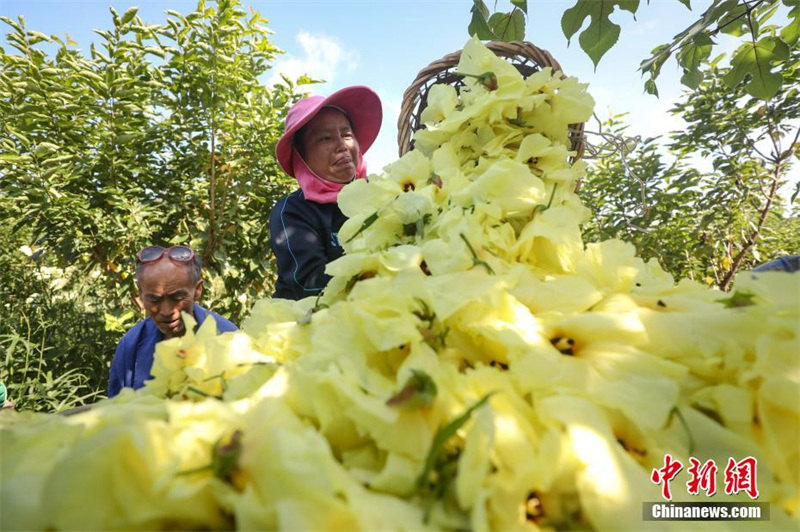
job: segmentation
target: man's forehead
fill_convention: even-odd
[[[176,264],[171,261],[163,259],[157,262],[144,265],[140,272],[139,281],[141,290],[150,289],[162,289],[177,290],[181,288],[190,287],[193,285],[191,277],[191,267],[188,265]]]
[[[148,284],[144,286],[140,286],[140,291],[143,296],[158,296],[180,294],[189,292],[190,287],[184,285],[172,286],[166,283],[161,285],[157,284]]]

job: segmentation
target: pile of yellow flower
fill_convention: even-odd
[[[339,204],[349,219],[338,235],[347,253],[328,267],[333,279],[321,297],[299,301],[259,300],[241,332],[217,335],[210,319],[196,332],[158,344],[152,382],[72,416],[3,412],[0,416],[0,529],[218,529],[384,530],[459,529],[486,530],[686,528],[688,523],[643,521],[643,502],[660,502],[667,487],[673,501],[756,501],[770,504],[769,521],[693,523],[717,530],[736,525],[783,529],[799,527],[800,425],[800,275],[782,273],[740,274],[733,292],[725,294],[684,279],[677,283],[656,264],[640,261],[631,245],[617,241],[582,243],[579,224],[590,215],[573,192],[586,164],[569,161],[568,124],[586,121],[594,105],[583,84],[545,69],[526,79],[474,39],[466,43],[458,69],[467,82],[459,94],[450,86],[433,86],[413,150],[368,180],[346,186]],[[691,475],[691,458],[719,469]],[[673,479],[666,456],[684,465]],[[733,465],[757,462],[756,470],[732,470]],[[691,478],[705,481],[691,494]]]

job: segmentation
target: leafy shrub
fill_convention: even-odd
[[[23,21],[0,17],[10,30],[6,37],[10,50],[0,49],[0,190],[0,216],[4,221],[3,262],[0,275],[7,319],[0,327],[5,363],[2,376],[18,406],[50,409],[78,404],[104,392],[108,365],[121,332],[142,315],[129,313],[135,298],[133,275],[135,251],[150,243],[191,245],[203,259],[206,279],[205,304],[239,322],[253,300],[270,293],[274,282],[268,247],[268,213],[275,201],[294,185],[280,170],[273,153],[287,109],[301,96],[300,87],[311,82],[306,77],[268,87],[259,81],[279,52],[269,41],[264,19],[257,13],[244,11],[237,0],[221,0],[211,7],[202,0],[188,16],[170,10],[165,25],[144,24],[133,7],[121,15],[111,8],[112,29],[97,32],[102,42],[84,55],[70,43],[26,28]]]

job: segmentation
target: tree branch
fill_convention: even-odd
[[[757,225],[753,230],[750,237],[734,259],[729,270],[724,277],[720,285],[721,289],[727,291],[742,260],[755,244],[760,235],[760,232],[765,222],[772,205],[780,180],[780,165],[776,165],[773,174],[773,182],[765,205],[761,211]]]
[[[211,92],[210,96],[211,104],[209,120],[209,124],[211,129],[209,189],[210,196],[209,203],[209,215],[208,238],[203,258],[203,263],[208,265],[216,246],[216,139],[216,93],[215,78],[217,65],[216,60],[216,43],[212,36],[210,40],[212,48],[212,74],[210,82],[210,86]]]
[[[764,205],[760,212],[757,224],[739,252],[733,260],[729,269],[720,284],[720,288],[727,291],[742,261],[754,246],[759,237],[775,198],[780,182],[783,159],[780,149],[778,137],[769,107],[769,102],[767,102],[768,109],[766,114],[769,137],[772,142],[775,155],[772,183]],[[758,53],[755,40],[756,36],[752,21],[751,11],[756,7],[748,6],[747,16],[748,24],[754,49],[754,53]],[[763,158],[771,162],[770,158]]]

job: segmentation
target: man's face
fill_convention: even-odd
[[[346,116],[340,111],[330,108],[324,108],[305,126],[306,130],[302,141],[304,153],[303,157],[309,168],[321,178],[337,183],[347,183],[353,179],[355,175],[360,153],[359,145]]]
[[[191,314],[194,302],[202,296],[202,279],[192,283],[191,265],[177,264],[165,257],[156,262],[145,265],[140,274],[139,281],[139,287],[140,297],[148,316],[154,321],[158,329],[164,334],[166,339],[185,334],[185,328],[180,312],[187,312]]]

